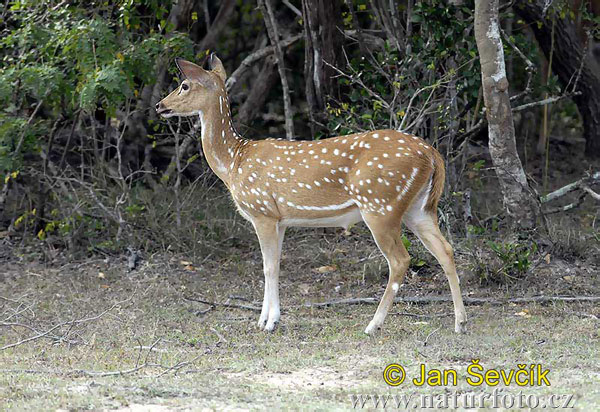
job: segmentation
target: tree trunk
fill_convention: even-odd
[[[235,120],[237,126],[240,131],[242,126],[248,126],[250,122],[254,119],[261,110],[264,110],[264,106],[269,94],[270,89],[275,86],[278,77],[275,58],[274,55],[269,55],[265,60],[258,76],[254,81],[246,99],[240,108]]]
[[[326,132],[325,124],[327,117],[325,111],[327,95],[335,94],[336,85],[335,72],[328,66],[324,62],[337,66],[339,62],[339,54],[343,40],[343,36],[340,30],[343,26],[341,19],[341,6],[339,0],[302,0],[302,5],[304,21],[305,51],[305,89],[309,112],[311,131],[314,137],[319,132]]]
[[[236,0],[223,0],[218,12],[213,22],[211,24],[209,29],[207,26],[207,33],[198,46],[199,50],[211,49],[215,46],[221,33],[227,26],[227,24],[232,16],[236,5]]]
[[[532,29],[539,45],[547,58],[550,54],[552,44],[552,19],[555,19],[554,26],[554,45],[552,71],[557,74],[564,90],[571,91],[579,75],[579,80],[574,89],[582,93],[573,98],[582,118],[584,127],[584,137],[586,141],[586,155],[596,158],[600,157],[600,63],[586,44],[585,37],[581,35],[583,31],[576,19],[571,19],[568,15],[563,19],[551,9],[544,13],[545,1],[541,0],[518,0],[515,5],[515,10],[519,15]],[[581,66],[581,74],[577,74]]]
[[[504,55],[500,32],[498,13],[498,0],[477,0],[475,4],[475,35],[481,64],[483,95],[488,123],[489,143],[489,150],[501,187],[504,203],[508,213],[518,223],[524,226],[529,227],[533,225],[533,216],[526,177],[516,149],[515,133],[508,91],[508,81],[506,76]]]

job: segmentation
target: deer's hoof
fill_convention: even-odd
[[[365,330],[365,334],[373,336],[371,335],[373,335],[377,334],[381,329],[381,325],[373,321],[371,321]]]

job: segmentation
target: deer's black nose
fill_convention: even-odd
[[[161,106],[161,102],[159,102],[154,106],[156,107],[156,111],[159,111],[160,110],[162,105]]]

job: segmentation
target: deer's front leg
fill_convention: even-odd
[[[274,219],[254,219],[253,224],[259,240],[262,254],[265,279],[265,286],[263,302],[260,317],[258,323],[258,327],[267,331],[273,331],[280,317],[280,308],[278,282],[281,250],[285,229]]]

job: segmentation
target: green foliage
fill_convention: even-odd
[[[188,56],[192,53],[193,45],[187,34],[156,31],[156,26],[147,33],[141,32],[164,18],[167,8],[165,2],[128,0],[120,3],[120,21],[112,18],[113,5],[108,2],[95,3],[93,8],[81,7],[75,2],[63,7],[49,8],[39,1],[16,1],[12,3],[7,23],[8,27],[0,41],[0,54],[3,58],[0,73],[0,175],[20,167],[19,156],[10,155],[17,145],[16,139],[24,132],[25,138],[21,153],[35,151],[41,137],[47,135],[53,118],[73,119],[78,109],[93,113],[100,108],[110,116],[123,109],[126,100],[136,98],[143,85],[154,82],[154,69],[157,59],[173,54]],[[31,108],[41,102],[41,111],[46,112],[45,121],[36,120],[28,125]],[[149,9],[151,17],[146,17]]]
[[[341,101],[330,100],[328,111],[330,116],[329,129],[341,134],[376,128],[398,128],[405,117],[403,128],[415,129],[419,127],[415,122],[421,108],[434,112],[439,122],[436,133],[445,131],[451,119],[447,116],[448,107],[433,103],[446,93],[446,84],[455,77],[458,95],[465,104],[477,98],[480,80],[475,41],[472,35],[472,7],[457,8],[442,1],[436,0],[432,2],[416,2],[411,17],[413,32],[400,51],[387,40],[382,50],[378,49],[368,59],[358,50],[349,58],[348,76],[340,77],[339,84],[346,93]],[[454,61],[458,69],[449,68],[449,59]],[[375,19],[371,11],[362,11]],[[351,20],[347,19],[346,25],[350,25]]]
[[[414,268],[419,268],[424,266],[428,263],[422,258],[423,253],[421,248],[419,248],[420,244],[413,246],[412,242],[403,234],[401,238],[403,244],[409,253],[411,259],[410,266]]]
[[[537,243],[500,242],[488,241],[487,243],[489,247],[500,260],[502,265],[498,272],[505,280],[521,278],[525,275],[532,265],[532,255],[534,255],[537,250]]]

